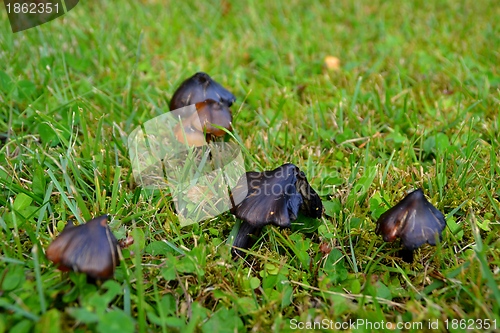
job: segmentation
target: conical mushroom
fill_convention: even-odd
[[[317,194],[310,186],[304,173],[296,166],[292,164],[285,164],[271,171],[257,172],[248,172],[239,181],[232,192],[232,199],[236,204],[231,211],[237,217],[244,221],[232,247],[243,248],[247,247],[249,235],[258,233],[262,227],[268,224],[273,224],[285,228],[289,228],[292,221],[296,220],[299,210],[309,217],[318,218],[322,216],[323,208],[321,200]]]
[[[215,81],[207,74],[203,72],[198,72],[191,77],[185,80],[175,92],[172,97],[170,103],[170,109],[171,111],[193,104],[205,101],[210,99],[229,107],[233,104],[236,99],[234,95]]]
[[[413,251],[426,243],[432,245],[436,245],[436,238],[441,239],[441,234],[446,225],[444,215],[429,202],[425,197],[421,189],[417,189],[409,194],[396,205],[381,215],[377,222],[376,234],[381,235],[386,242],[391,242],[400,237],[406,254],[404,257],[405,261],[411,260],[411,255],[407,254],[408,251]]]
[[[59,269],[65,271],[72,270],[86,274],[91,278],[97,280],[103,280],[111,278],[114,274],[115,268],[119,260],[119,249],[117,240],[109,228],[107,223],[108,215],[104,215],[93,219],[82,225],[74,226],[72,222],[68,223],[60,235],[47,248],[46,255],[48,259],[57,264]]]
[[[174,94],[170,102],[170,111],[177,110],[178,114],[183,118],[183,129],[179,124],[176,128],[176,135],[177,139],[186,135],[188,143],[192,142],[191,146],[200,146],[204,144],[201,139],[203,133],[206,137],[206,141],[210,141],[215,137],[225,136],[226,132],[219,127],[232,131],[232,115],[229,108],[236,99],[235,96],[215,81],[208,74],[199,72],[184,81]],[[194,104],[196,107],[198,119],[193,119],[193,115],[188,108],[181,109]],[[186,134],[180,135],[182,128]],[[183,139],[178,141],[184,142]]]

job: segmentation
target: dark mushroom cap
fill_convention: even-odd
[[[299,210],[303,211],[306,215],[317,218],[321,217],[323,209],[321,201],[316,192],[310,187],[304,174],[298,167],[292,164],[285,164],[271,171],[257,172],[247,172],[245,176],[241,178],[232,192],[232,198],[236,205],[233,207],[232,211],[236,216],[252,226],[257,227],[261,227],[268,224],[274,224],[281,227],[291,227],[291,221],[296,220]]]
[[[321,218],[323,211],[323,206],[321,200],[319,196],[312,188],[309,184],[305,175],[304,171],[298,171],[297,178],[296,187],[298,191],[301,195],[303,200],[300,210],[307,216],[315,218]]]
[[[70,221],[62,232],[48,247],[46,253],[47,258],[56,264],[58,264],[58,268],[65,271],[72,270],[85,273],[90,277],[97,280],[104,280],[112,277],[119,258],[117,240],[109,228],[107,222],[108,216],[104,215],[88,221],[86,224],[75,226]]]
[[[236,99],[235,96],[215,81],[207,74],[202,72],[198,72],[183,82],[175,92],[170,102],[170,110],[172,111],[189,105],[198,103],[210,99],[218,102],[228,107],[232,105]]]
[[[198,115],[200,119],[200,123],[202,127],[201,130],[208,134],[216,136],[223,136],[227,133],[225,131],[212,125],[216,125],[224,128],[232,132],[232,115],[230,110],[225,104],[215,101],[211,99],[208,99],[202,102],[196,103],[196,107]]]
[[[436,245],[436,233],[441,240],[441,234],[446,225],[445,216],[426,199],[421,189],[417,189],[409,194],[396,205],[381,215],[377,222],[376,234],[381,234],[385,242],[391,242],[400,236],[404,249],[413,250],[421,246],[426,242],[432,245]]]

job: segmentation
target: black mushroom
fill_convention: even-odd
[[[71,270],[84,273],[93,280],[105,280],[113,277],[115,269],[119,260],[119,249],[117,240],[111,231],[107,223],[108,215],[104,215],[93,219],[82,225],[75,226],[72,222],[68,223],[62,232],[49,246],[46,251],[47,258],[56,264],[60,270],[65,271]]]
[[[190,105],[205,101],[210,99],[229,107],[234,103],[236,99],[234,95],[214,80],[207,74],[203,72],[198,72],[191,77],[185,80],[175,92],[172,97],[169,105],[171,111]]]
[[[409,194],[396,205],[381,215],[377,222],[375,233],[382,236],[384,241],[391,242],[400,236],[403,247],[402,255],[404,260],[408,262],[413,261],[413,251],[426,243],[432,245],[436,245],[436,240],[441,240],[442,232],[446,226],[446,222],[443,214],[437,209],[426,199],[422,190],[418,189]]]
[[[318,195],[310,186],[304,173],[296,166],[292,164],[285,164],[271,171],[257,172],[246,172],[245,176],[240,178],[232,193],[232,199],[235,204],[231,211],[235,216],[243,221],[239,231],[233,243],[233,255],[241,254],[237,248],[248,248],[251,241],[251,235],[259,233],[262,227],[271,224],[284,228],[291,228],[291,222],[297,219],[299,211],[310,217],[321,218],[323,211],[323,205]]]
[[[234,95],[212,79],[207,73],[199,72],[194,75],[183,82],[180,87],[176,90],[170,102],[170,110],[175,112],[180,118],[180,122],[175,129],[175,134],[178,141],[185,142],[192,146],[202,146],[216,138],[225,136],[226,131],[232,131],[232,115],[230,107],[236,99]],[[187,107],[193,105],[195,109]]]

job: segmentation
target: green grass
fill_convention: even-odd
[[[500,328],[499,306],[500,228],[500,51],[500,8],[495,1],[393,1],[277,2],[256,0],[248,2],[117,1],[91,4],[83,1],[61,19],[12,35],[5,11],[0,9],[0,132],[11,137],[0,149],[0,332],[135,332],[175,332],[292,331],[296,323],[327,320],[339,323],[364,319],[376,323],[429,323],[439,320],[438,331],[461,331],[458,320],[495,320]],[[127,150],[127,135],[137,126],[167,111],[169,99],[181,81],[202,69],[238,96],[233,108],[235,136],[246,149],[247,170],[272,169],[288,161],[300,166],[321,196],[327,213],[317,224],[300,217],[291,231],[268,226],[246,260],[232,261],[226,241],[236,221],[228,212],[198,225],[181,228],[167,192],[143,190],[134,183]],[[44,251],[70,217],[81,223],[105,212],[113,216],[110,226],[118,239],[132,234],[136,244],[125,251],[114,278],[100,286],[88,284],[84,276],[59,272],[44,256]],[[413,265],[396,258],[397,244],[386,244],[373,233],[378,216],[401,199],[407,189],[422,187],[427,197],[448,218],[441,245],[418,250]],[[325,70],[323,60],[328,54],[341,60],[340,71]],[[348,331],[371,331],[366,324]],[[419,331],[415,327],[396,331]]]

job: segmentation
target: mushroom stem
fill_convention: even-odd
[[[254,236],[258,236],[263,228],[253,226],[246,222],[242,221],[240,227],[232,245],[232,250],[233,258],[243,257],[245,253],[239,249],[245,249],[250,248],[253,244],[253,239],[252,234]]]
[[[398,256],[405,262],[408,263],[412,263],[414,258],[414,250],[409,249],[405,248],[403,248],[398,252]]]

